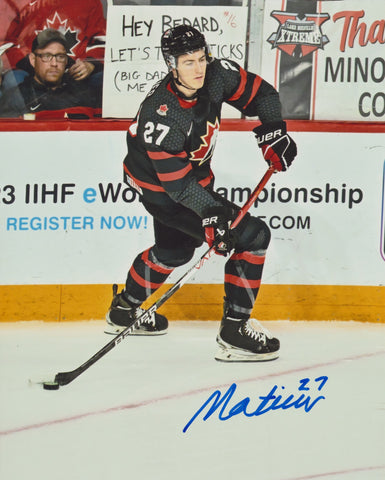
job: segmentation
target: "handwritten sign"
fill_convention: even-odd
[[[157,81],[163,78],[168,72],[161,52],[160,41],[162,35],[168,28],[183,24],[189,24],[204,34],[214,57],[231,59],[243,66],[245,61],[246,53],[245,41],[247,22],[247,7],[200,7],[198,12],[197,8],[188,7],[177,10],[173,7],[143,6],[111,6],[108,11],[107,22],[107,34],[103,96],[103,117],[131,118],[136,115],[138,109],[146,94]],[[233,116],[237,116],[235,110]]]

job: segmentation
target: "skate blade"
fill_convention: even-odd
[[[142,330],[139,328],[130,333],[131,336],[156,336],[163,335],[167,333],[167,329],[159,331],[150,331]]]
[[[138,328],[134,330],[127,335],[132,336],[156,336],[163,335],[167,333],[167,329],[159,331],[153,331],[153,332]],[[121,326],[111,325],[107,323],[104,329],[104,333],[112,335],[117,335],[121,333],[125,328],[126,327]]]
[[[122,327],[114,325],[108,323],[105,325],[104,332],[104,333],[112,335],[117,335],[121,333],[125,328],[126,327]]]
[[[214,358],[218,361],[227,362],[261,362],[274,360],[279,357],[279,350],[274,352],[262,353],[259,354],[239,349],[230,348],[226,348],[220,347],[217,352]]]

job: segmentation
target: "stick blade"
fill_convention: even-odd
[[[79,367],[79,368],[72,371],[64,372],[60,372],[55,375],[55,377],[54,382],[58,383],[61,386],[67,385],[71,382],[81,374],[83,370]]]

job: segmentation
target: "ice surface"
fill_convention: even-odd
[[[27,379],[52,379],[57,372],[75,369],[112,338],[102,333],[103,322],[87,322],[54,324],[39,322],[0,323],[0,480],[103,480],[107,479],[160,480],[232,480],[236,479],[285,480],[325,479],[332,480],[383,480],[385,476],[385,325],[348,322],[294,322],[280,321],[263,323],[282,341],[281,357],[274,362],[234,364],[216,362],[213,358],[216,348],[215,339],[218,322],[171,322],[168,335],[158,337],[129,337],[74,381],[56,391],[46,391],[40,386],[30,386]],[[301,394],[312,397],[325,396],[307,413],[304,408],[272,409],[261,415],[247,416],[242,412],[220,421],[221,406],[206,420],[202,420],[209,407],[196,418],[184,434],[183,428],[208,398],[217,390],[223,395],[233,383],[237,388],[222,416],[226,417],[233,406],[249,397],[248,413],[253,412],[275,385],[283,400],[292,394],[294,402]],[[303,379],[302,385],[310,390],[298,390]]]

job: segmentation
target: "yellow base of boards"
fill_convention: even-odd
[[[303,285],[265,285],[261,287],[257,302],[252,315],[261,320],[350,320],[366,322],[385,322],[385,287],[367,286]],[[112,285],[13,285],[11,286],[0,286],[0,322],[37,320],[50,321],[71,321],[103,319],[112,300]],[[223,285],[211,284],[186,284],[161,307],[160,311],[171,320],[220,320],[222,316],[222,305],[224,293]],[[171,285],[164,285],[147,303],[148,307]]]

